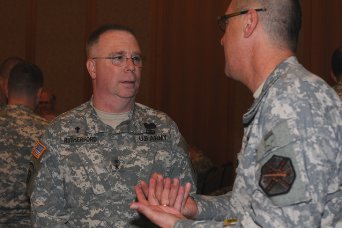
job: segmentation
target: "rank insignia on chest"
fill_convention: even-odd
[[[144,123],[145,131],[146,129],[146,134],[155,134],[156,129],[156,125],[153,123]]]
[[[45,151],[46,149],[46,147],[39,141],[38,140],[32,150],[32,155],[37,159],[39,159]]]

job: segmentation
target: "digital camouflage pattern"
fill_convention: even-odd
[[[142,105],[136,104],[133,110],[129,115],[129,120],[123,122],[114,129],[100,121],[93,107],[88,102],[58,117],[51,125],[40,141],[47,147],[40,160],[34,159],[35,163],[31,168],[35,176],[31,187],[32,191],[31,202],[33,216],[32,220],[35,227],[51,227],[58,224],[67,227],[151,227],[150,221],[140,218],[137,212],[129,208],[131,202],[135,200],[134,186],[142,180],[147,182],[154,171],[170,177],[179,177],[183,184],[188,181],[195,186],[194,180],[186,145],[175,123],[165,114]]]
[[[335,87],[333,87],[337,94],[339,95],[340,99],[342,99],[342,79],[335,85],[333,86]]]
[[[238,157],[239,163],[237,170],[237,175],[232,191],[224,195],[216,197],[202,196],[196,196],[199,208],[199,221],[183,220],[178,222],[175,227],[224,227],[224,219],[237,219],[236,227],[299,227],[303,228],[324,227],[341,227],[342,223],[342,180],[341,158],[342,142],[342,104],[335,92],[323,80],[307,71],[300,65],[295,57],[290,57],[276,68],[266,81],[260,96],[255,100],[252,106],[244,116],[243,121],[245,128],[242,149]],[[293,169],[287,166],[280,170],[275,163],[273,172],[268,173],[269,178],[274,178],[274,184],[280,176],[287,177],[293,170],[296,176],[293,183],[288,192],[268,197],[260,185],[261,169],[274,155],[287,158],[291,161]],[[280,179],[286,188],[288,184]]]
[[[22,105],[9,105],[0,112],[0,182],[0,227],[30,227],[30,205],[28,196],[26,194],[26,189],[27,169],[30,161],[32,148],[35,142],[43,132],[47,126],[47,122],[42,118],[34,114],[32,110]]]

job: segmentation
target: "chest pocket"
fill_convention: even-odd
[[[66,192],[71,193],[68,195],[69,203],[79,205],[86,204],[96,197],[94,196],[99,195],[104,193],[110,189],[109,184],[107,180],[108,176],[108,172],[105,165],[103,156],[93,149],[99,145],[95,144],[90,145],[88,144],[80,144],[78,145],[73,145],[66,148],[69,152],[69,154],[65,159],[65,168],[64,166],[65,174],[64,173],[65,181],[65,188],[67,188]]]

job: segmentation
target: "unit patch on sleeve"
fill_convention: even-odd
[[[269,196],[274,196],[288,193],[289,192],[296,177],[296,174],[290,158],[281,156],[274,155],[261,167],[261,174],[259,184],[262,189]]]
[[[37,159],[39,159],[45,151],[46,149],[46,147],[39,141],[38,140],[32,150],[32,155]]]

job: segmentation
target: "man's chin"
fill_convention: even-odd
[[[126,99],[130,99],[135,98],[135,97],[137,93],[137,92],[132,93],[134,92],[130,93],[124,93],[119,95],[119,97]]]

